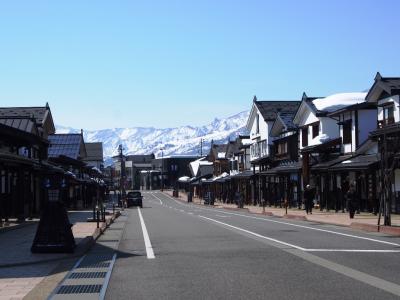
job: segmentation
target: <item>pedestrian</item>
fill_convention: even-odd
[[[353,219],[357,206],[358,201],[357,200],[357,196],[355,186],[354,184],[351,184],[349,189],[347,193],[346,194],[347,206],[349,213],[350,218]]]
[[[308,183],[304,192],[304,198],[305,208],[307,215],[308,213],[312,214],[312,209],[314,205],[314,199],[315,193],[314,191]]]

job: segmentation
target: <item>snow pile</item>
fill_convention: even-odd
[[[315,145],[322,144],[330,140],[330,137],[326,134],[321,134],[312,139],[311,145]]]
[[[225,158],[226,153],[224,152],[218,152],[217,157],[218,158],[220,159]]]
[[[332,112],[345,107],[356,104],[360,103],[365,102],[365,98],[368,93],[362,93],[358,92],[356,93],[342,93],[331,95],[325,98],[319,98],[313,101],[313,103],[317,110],[321,111]]]

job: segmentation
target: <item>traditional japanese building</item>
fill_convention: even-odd
[[[391,212],[400,212],[400,163],[399,165],[400,154],[400,77],[383,77],[377,72],[375,80],[366,97],[366,102],[377,104],[378,114],[377,129],[370,133],[370,138],[378,143],[378,149],[380,156],[379,177],[379,181],[381,188],[379,192],[380,198],[380,210],[384,215],[384,225],[391,225]]]

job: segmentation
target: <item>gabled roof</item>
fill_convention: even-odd
[[[270,122],[275,120],[278,112],[293,112],[297,110],[300,103],[300,101],[268,100],[258,101],[256,96],[254,96],[252,108],[247,121],[246,126],[247,129],[250,130],[255,118],[256,113],[258,110],[263,117],[265,122]]]
[[[270,135],[274,137],[275,137],[282,133],[282,132],[286,132],[297,128],[295,124],[294,126],[293,119],[295,112],[279,112],[276,119],[273,124],[270,131]]]
[[[270,101],[272,100],[264,101],[259,101],[257,99],[254,103],[262,115],[265,121],[274,121],[276,118],[278,112],[295,112],[297,109],[300,103],[300,101]]]
[[[40,107],[0,107],[0,118],[3,117],[28,118],[35,119],[37,125],[43,126],[47,119],[50,121],[51,133],[54,133],[55,131],[54,123],[52,117],[49,105],[47,103],[46,106]]]
[[[85,145],[87,156],[84,160],[87,161],[103,161],[103,143],[101,142],[94,142],[92,143],[85,143]]]
[[[307,108],[314,113],[316,117],[326,116],[330,113],[341,110],[345,108],[354,106],[360,104],[365,103],[365,98],[368,93],[358,92],[353,92],[349,93],[341,93],[335,94],[325,97],[309,97],[303,92],[301,103],[292,121],[296,124],[300,123],[301,119],[301,115],[304,114],[305,109]]]
[[[82,134],[53,134],[48,137],[49,141],[50,141],[50,145],[48,149],[48,158],[55,158],[61,156],[65,156],[73,159],[78,160],[86,156],[86,150]]]
[[[376,102],[380,99],[393,95],[399,95],[400,93],[400,77],[382,77],[380,73],[378,71],[375,77],[374,82],[374,83],[370,89],[366,97],[366,101],[371,102]]]

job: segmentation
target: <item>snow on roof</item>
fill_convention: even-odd
[[[178,182],[186,182],[190,181],[190,177],[186,176],[182,176],[184,177],[180,177],[178,180]]]
[[[312,140],[310,144],[313,145],[318,145],[328,141],[329,139],[330,141],[330,137],[326,134],[321,134],[319,135],[312,139]]]
[[[218,158],[225,158],[226,154],[225,152],[218,152],[217,157]]]
[[[251,145],[253,142],[251,139],[242,139],[242,145]]]
[[[332,112],[345,107],[356,104],[360,103],[365,102],[365,98],[367,93],[354,92],[352,93],[341,93],[328,96],[329,97],[315,99],[312,102],[315,106],[317,110],[321,111]]]
[[[214,181],[228,176],[229,174],[225,172],[222,173],[222,174],[212,179]]]
[[[213,165],[213,163],[208,161],[204,160],[205,158],[204,157],[197,160],[190,162],[190,165],[193,172],[194,176],[196,176],[199,170],[200,166],[207,165]]]

